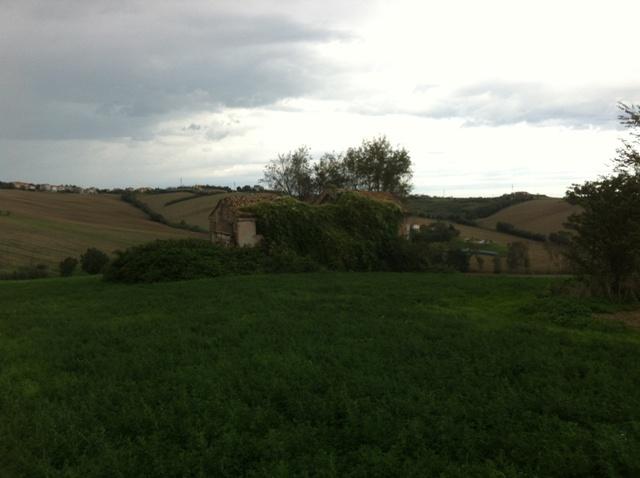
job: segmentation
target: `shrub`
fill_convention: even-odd
[[[93,275],[101,273],[109,262],[109,258],[107,254],[96,248],[89,248],[85,253],[81,255],[80,260],[82,270],[89,274]]]
[[[512,224],[504,222],[497,222],[496,227],[496,231],[536,241],[543,242],[547,241],[545,235],[517,228]]]
[[[72,276],[78,264],[78,259],[71,257],[67,257],[59,263],[59,269],[61,277],[67,277]]]
[[[232,273],[250,273],[266,271],[266,257],[262,248],[231,248],[220,245],[215,245],[205,240],[191,239],[184,240],[160,240],[137,246],[132,247],[123,252],[117,250],[116,257],[106,270],[104,276],[106,280],[131,283],[136,282],[154,282],[184,280],[211,277]]]
[[[439,221],[429,225],[421,225],[419,231],[411,231],[411,240],[418,242],[425,242],[429,243],[436,242],[448,242],[459,236],[460,232],[453,225]]]
[[[0,274],[0,280],[25,280],[45,278],[49,277],[48,266],[43,264],[36,264],[38,265],[23,266],[12,272]]]
[[[528,272],[530,268],[529,248],[526,243],[519,242],[508,243],[507,258],[507,266],[510,272]]]

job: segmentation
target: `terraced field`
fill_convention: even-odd
[[[486,218],[477,220],[477,222],[480,226],[494,230],[497,222],[504,222],[512,224],[518,228],[537,233],[548,234],[565,229],[564,224],[571,214],[579,213],[580,207],[572,205],[562,199],[554,198],[547,198],[543,199],[535,199],[508,207]]]
[[[221,198],[234,194],[242,194],[240,193],[224,193],[202,196],[196,196],[191,193],[180,192],[181,193],[152,194],[141,194],[137,196],[139,200],[145,203],[155,211],[161,214],[171,222],[179,223],[183,221],[188,224],[198,226],[204,229],[208,230],[209,226],[208,216]],[[194,198],[167,205],[168,203],[177,199],[182,199],[192,197]]]
[[[173,228],[151,221],[139,210],[124,202],[115,194],[86,195],[0,190],[0,210],[8,211],[9,215],[0,215],[0,270],[12,270],[20,266],[43,263],[55,268],[59,261],[68,256],[77,257],[89,247],[97,247],[109,253],[140,243],[158,239],[195,237],[206,238],[207,234],[200,234]]]

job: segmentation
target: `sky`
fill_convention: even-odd
[[[637,60],[637,20],[640,16],[638,0],[481,0],[413,1],[221,0],[0,0],[0,179],[103,187],[193,184],[240,185],[257,183],[268,160],[302,145],[308,146],[316,159],[325,152],[339,152],[384,134],[394,146],[403,147],[412,155],[415,193],[452,196],[492,196],[522,190],[561,197],[570,185],[608,173],[622,131],[617,122],[617,101],[640,103],[640,64]]]

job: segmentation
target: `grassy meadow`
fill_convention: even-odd
[[[0,216],[0,271],[9,271],[21,266],[43,263],[55,270],[59,262],[67,256],[77,257],[89,247],[97,247],[108,253],[134,245],[158,239],[198,237],[207,238],[207,234],[199,234],[166,226],[149,220],[143,212],[120,200],[119,196],[110,194],[88,195],[6,190],[0,190],[0,210],[10,212]]]
[[[145,285],[115,285],[88,277],[0,283],[0,468],[3,477],[163,477],[258,476],[381,477],[394,476],[487,477],[525,477],[640,476],[640,334],[615,322],[590,318],[592,312],[607,313],[607,305],[549,295],[553,279],[447,274],[321,273],[293,275],[226,276],[211,280]]]

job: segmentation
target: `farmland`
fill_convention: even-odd
[[[183,476],[539,476],[549,477],[640,475],[640,335],[618,323],[590,318],[592,311],[607,315],[610,305],[549,295],[550,279],[444,274],[325,273],[297,275],[229,276],[211,280],[135,286],[115,285],[87,277],[0,283],[0,466],[4,477]]]
[[[97,247],[108,252],[156,239],[195,237],[207,237],[203,234],[197,234],[169,227],[149,220],[142,212],[120,200],[119,196],[106,194],[88,195],[0,190],[0,209],[10,214],[0,216],[0,270],[10,270],[20,266],[41,263],[55,267],[60,260],[68,256],[76,257],[89,247]]]
[[[171,222],[178,223],[182,221],[188,224],[201,227],[207,231],[209,227],[208,216],[215,207],[219,200],[233,193],[224,193],[198,196],[190,193],[179,192],[181,193],[153,194],[142,194],[138,195],[138,199],[146,204],[153,210],[161,214]],[[168,204],[177,199],[183,199],[179,202]]]
[[[477,222],[480,226],[491,229],[495,229],[497,222],[504,222],[512,224],[518,228],[533,232],[547,235],[551,233],[557,232],[565,229],[564,224],[567,220],[569,215],[579,213],[581,208],[574,206],[561,199],[553,198],[545,198],[543,199],[535,199],[508,207],[488,217],[477,220]]]
[[[456,229],[460,231],[460,239],[464,239],[489,241],[493,246],[482,246],[481,249],[492,249],[502,254],[505,252],[509,243],[518,242],[522,242],[527,245],[531,262],[531,272],[538,274],[553,274],[565,272],[566,266],[559,246],[551,243],[545,243],[521,238],[493,230],[479,227],[468,226],[459,224],[453,224]],[[476,260],[470,262],[471,271],[478,272],[493,272],[493,267],[489,258],[485,258],[485,264],[482,270],[479,269]],[[432,224],[436,220],[417,217],[412,217],[410,221],[414,224]],[[504,258],[501,258],[502,270],[506,270],[506,264]]]

